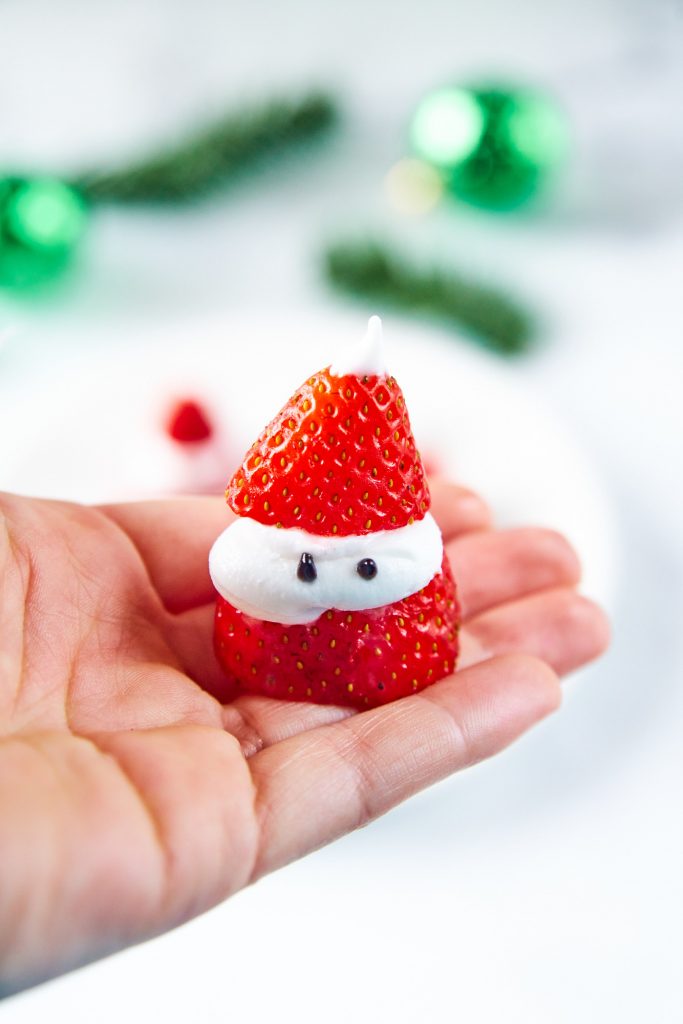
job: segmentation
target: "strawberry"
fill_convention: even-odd
[[[421,591],[391,605],[359,612],[328,611],[312,624],[286,626],[249,617],[219,596],[215,622],[215,651],[226,674],[225,688],[214,695],[225,701],[245,692],[283,699],[352,706],[360,709],[381,705],[422,689],[454,671],[458,650],[459,610],[455,586],[446,555],[440,572]]]
[[[458,648],[459,610],[454,583],[437,527],[429,517],[430,497],[422,462],[415,444],[402,392],[394,378],[384,371],[380,319],[372,317],[363,343],[335,364],[309,377],[252,445],[226,489],[227,502],[242,522],[228,527],[214,545],[209,563],[219,595],[215,621],[215,651],[227,678],[217,695],[224,700],[242,692],[286,699],[369,708],[418,691],[454,671]],[[393,603],[351,612],[365,601],[365,591],[359,596],[354,570],[362,580],[371,581],[379,574],[385,590],[367,589],[368,605],[374,593]],[[321,551],[325,572],[324,604],[304,596],[306,587],[318,579],[313,549]],[[374,551],[387,552],[378,568]],[[294,625],[272,621],[279,616]]]
[[[392,376],[332,376],[328,367],[308,379],[263,432],[246,455],[243,464],[226,487],[226,499],[235,513],[275,527],[298,527],[316,535],[335,536],[359,535],[406,526],[425,515],[431,502],[420,458],[416,448],[401,390]]]
[[[212,437],[213,431],[207,414],[196,401],[189,399],[178,402],[170,412],[166,425],[166,432],[172,439],[182,444],[195,443],[207,440]]]

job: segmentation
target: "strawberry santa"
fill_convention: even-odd
[[[227,502],[237,517],[215,542],[210,555],[210,575],[219,594],[215,622],[215,649],[226,676],[228,694],[255,693],[283,699],[370,708],[420,690],[453,672],[457,656],[459,612],[455,587],[438,526],[429,511],[430,495],[401,390],[385,366],[379,317],[371,317],[365,338],[334,364],[308,378],[253,444],[226,490]]]

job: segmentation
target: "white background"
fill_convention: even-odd
[[[337,228],[382,224],[420,251],[431,251],[516,288],[543,314],[542,348],[512,370],[556,410],[597,469],[615,511],[620,563],[613,613],[616,639],[609,657],[571,682],[565,710],[507,753],[421,796],[371,827],[280,873],[177,932],[15,999],[3,1007],[7,1020],[203,1020],[376,1021],[677,1022],[683,1018],[680,972],[683,836],[681,817],[681,594],[683,574],[681,254],[683,246],[679,55],[681,26],[667,3],[419,3],[243,3],[5,0],[0,9],[0,158],[4,164],[55,169],[120,159],[237,99],[314,81],[336,85],[346,97],[347,129],[307,169],[291,168],[185,212],[106,211],[97,215],[79,274],[69,291],[36,308],[0,296],[0,323],[14,331],[0,352],[3,379],[19,388],[55,341],[70,334],[96,351],[103,334],[150,330],[162,320],[308,309],[334,316],[344,305],[321,285],[312,254]],[[432,84],[490,70],[553,83],[574,116],[576,162],[547,213],[505,221],[446,208],[424,221],[398,220],[384,199],[383,176],[400,154],[410,105]],[[0,457],[16,443],[4,437]]]

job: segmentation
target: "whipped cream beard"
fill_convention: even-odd
[[[331,537],[316,536],[298,528],[283,529],[263,524],[249,518],[239,518],[222,533],[213,545],[209,560],[210,575],[217,590],[230,604],[253,618],[290,625],[312,623],[329,609],[356,611],[376,608],[395,603],[419,591],[440,571],[443,557],[443,544],[440,530],[429,512],[424,518],[404,527],[357,536]]]

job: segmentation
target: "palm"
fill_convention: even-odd
[[[466,620],[459,673],[418,695],[359,716],[344,710],[245,697],[225,706],[209,692],[219,693],[220,681],[211,648],[212,591],[205,567],[209,544],[226,523],[225,505],[215,499],[193,499],[94,509],[3,496],[0,509],[0,690],[3,736],[0,746],[0,846],[5,887],[0,900],[0,954],[7,986],[20,986],[163,930],[202,911],[262,874],[368,820],[422,787],[467,764],[496,752],[558,704],[555,670],[563,672],[597,655],[606,640],[600,611],[573,592],[579,574],[572,551],[557,536],[533,530],[496,533],[487,529],[484,506],[465,491],[443,485],[435,487],[435,505],[456,571]]]

